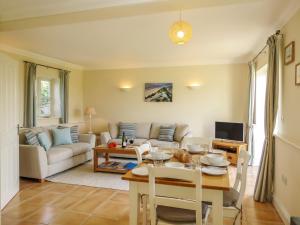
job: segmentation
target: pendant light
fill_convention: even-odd
[[[192,28],[190,24],[182,20],[181,10],[180,12],[180,17],[179,21],[176,21],[170,28],[169,32],[169,36],[172,42],[178,45],[182,45],[189,41],[191,39],[192,35]]]

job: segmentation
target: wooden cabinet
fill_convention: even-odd
[[[215,139],[212,143],[212,147],[215,149],[219,149],[227,152],[227,158],[232,164],[236,165],[238,159],[239,153],[242,149],[247,150],[247,144],[245,143],[235,142],[216,140]]]

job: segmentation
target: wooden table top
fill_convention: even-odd
[[[94,148],[94,151],[101,153],[107,153],[124,154],[136,154],[134,147],[130,146],[125,147],[127,148],[123,148],[120,146],[118,146],[114,148],[110,148],[105,145],[99,145]]]
[[[214,176],[210,175],[202,174],[202,187],[205,188],[210,189],[223,190],[225,191],[230,189],[230,180],[228,170],[227,168],[227,172],[225,175],[219,176]],[[188,187],[194,187],[196,186],[192,183],[188,181],[171,179],[163,178],[159,178],[161,179],[157,179],[157,183],[162,184],[179,186]],[[130,171],[129,171],[124,175],[122,177],[123,180],[138,182],[144,182],[148,183],[148,176],[139,176],[135,175]],[[178,161],[174,156],[171,160],[172,161]],[[139,165],[141,166],[145,166],[145,162],[144,165]],[[196,157],[199,157],[199,155],[197,156],[193,155]]]

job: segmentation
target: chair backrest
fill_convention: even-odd
[[[135,150],[137,157],[138,164],[142,163],[142,157],[144,153],[151,150],[151,145],[149,143],[145,143],[140,146],[136,147],[135,146]]]
[[[182,146],[183,148],[187,148],[187,145],[193,144],[197,145],[206,146],[208,147],[208,151],[209,150],[212,144],[212,140],[211,138],[201,137],[185,137],[183,140]]]
[[[237,191],[239,192],[239,198],[236,204],[236,207],[240,209],[241,207],[243,198],[245,193],[246,187],[247,175],[247,171],[250,158],[250,157],[249,153],[245,150],[241,150],[239,153],[239,157],[238,159],[236,177],[235,182],[233,188]]]
[[[177,208],[188,209],[196,211],[196,225],[202,225],[202,179],[200,167],[194,170],[174,168],[158,167],[149,166],[149,199],[150,213],[151,225],[155,225],[157,220],[156,215],[156,207],[159,205]],[[168,185],[168,193],[165,197],[163,193],[157,193],[157,189],[156,178],[166,178],[186,180],[191,182],[195,184],[195,199],[186,199],[178,198],[172,189],[172,186]]]

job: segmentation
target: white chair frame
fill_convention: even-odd
[[[241,150],[239,154],[239,158],[238,158],[236,175],[235,182],[233,188],[234,189],[238,192],[239,192],[239,197],[234,207],[225,207],[223,208],[224,212],[224,217],[234,218],[234,224],[236,225],[240,225],[242,220],[242,203],[246,189],[247,175],[248,166],[250,158],[250,157],[249,153],[245,150]],[[209,213],[209,209],[207,213]]]
[[[151,147],[150,143],[147,142],[147,143],[142,144],[141,146],[135,147],[134,146],[137,157],[138,164],[141,164],[143,159],[143,154],[148,151],[151,151]]]
[[[159,205],[178,208],[187,209],[196,211],[196,225],[202,225],[202,177],[200,168],[195,170],[182,169],[161,167],[157,167],[149,166],[149,201],[150,213],[151,225],[156,225],[157,223],[156,207]],[[187,180],[192,182],[196,185],[195,190],[195,199],[191,200],[192,199],[179,199],[175,197],[177,196],[172,197],[160,196],[156,195],[156,178],[161,178],[182,179]],[[168,188],[172,188],[171,186]]]

